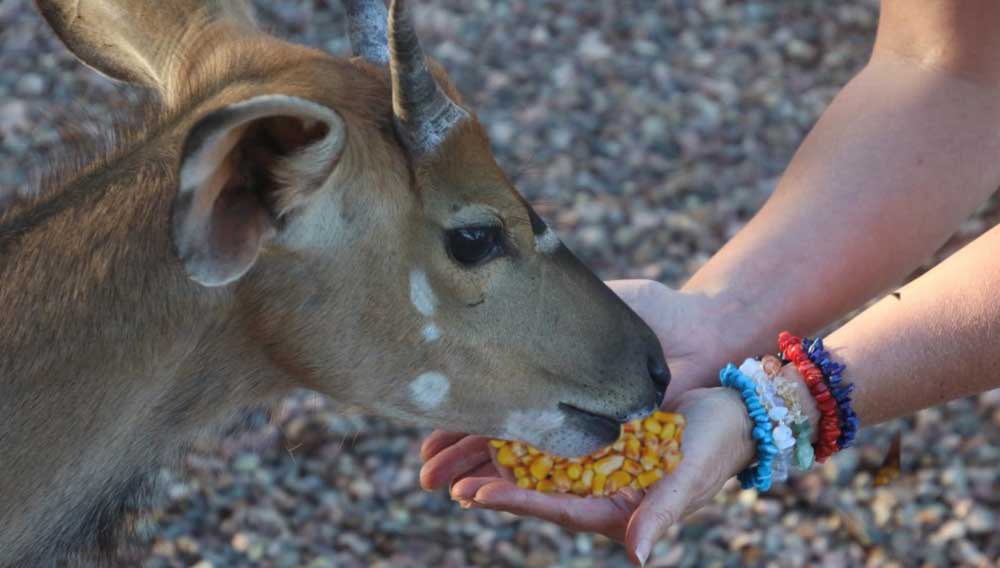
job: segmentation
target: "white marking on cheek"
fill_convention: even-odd
[[[441,334],[439,328],[433,323],[428,323],[422,330],[422,336],[426,342],[433,342],[439,339]]]
[[[547,228],[545,232],[535,237],[535,247],[538,252],[542,254],[553,254],[558,250],[562,243],[556,234],[551,228]]]
[[[536,440],[546,433],[559,430],[563,424],[565,417],[561,411],[531,411],[517,410],[510,413],[504,424],[504,438],[514,440]]]
[[[436,299],[432,290],[426,274],[423,270],[413,270],[410,275],[410,291],[411,301],[415,307],[422,315],[427,316],[433,315],[436,303]]]
[[[423,410],[428,411],[440,405],[447,397],[450,387],[450,383],[447,377],[438,372],[425,372],[420,375],[410,383],[409,388],[414,403]]]

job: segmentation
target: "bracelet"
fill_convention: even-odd
[[[839,449],[837,442],[841,434],[836,402],[825,383],[823,373],[809,358],[803,348],[801,339],[783,331],[779,336],[779,347],[785,360],[794,364],[808,387],[815,401],[820,412],[819,433],[818,440],[814,446],[815,462],[822,463]]]
[[[859,420],[851,405],[851,394],[855,388],[855,384],[842,384],[842,374],[846,367],[845,365],[832,361],[828,352],[824,349],[822,339],[818,338],[813,339],[803,338],[803,346],[807,355],[814,364],[819,367],[825,376],[831,392],[837,404],[841,434],[837,441],[839,448],[843,449],[851,446],[857,433],[859,425]]]
[[[796,443],[796,439],[790,425],[790,413],[782,398],[778,393],[774,383],[765,370],[761,361],[748,357],[739,368],[739,371],[748,377],[755,383],[757,393],[764,406],[770,420],[772,439],[778,451],[772,466],[772,480],[776,482],[783,482],[787,480],[794,447]]]
[[[777,392],[789,410],[789,418],[795,439],[795,444],[792,456],[792,465],[801,470],[805,471],[812,468],[814,461],[814,451],[811,444],[812,426],[802,409],[793,382],[782,377],[778,376],[782,367],[781,361],[773,355],[764,355],[761,360],[761,364],[774,383]]]
[[[739,391],[746,406],[750,417],[754,424],[752,431],[752,437],[757,443],[757,464],[746,468],[737,475],[743,489],[754,487],[759,491],[767,491],[771,485],[773,460],[778,451],[772,438],[769,419],[756,392],[756,388],[752,380],[737,369],[734,365],[730,363],[720,371],[719,377],[721,385]]]
[[[778,393],[784,401],[789,411],[791,426],[796,442],[792,457],[792,465],[801,470],[810,470],[814,462],[814,452],[811,442],[812,427],[802,410],[798,398],[795,394],[793,382],[778,376],[773,379]]]

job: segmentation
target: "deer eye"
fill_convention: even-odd
[[[447,244],[450,255],[459,263],[465,266],[470,267],[482,264],[494,258],[503,252],[502,239],[502,229],[498,226],[473,226],[454,229],[447,231]]]

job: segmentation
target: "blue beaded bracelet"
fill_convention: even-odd
[[[759,491],[766,491],[771,487],[773,461],[778,451],[771,433],[771,426],[767,411],[763,406],[757,394],[755,385],[751,379],[745,375],[733,364],[728,364],[719,373],[720,382],[723,386],[739,391],[747,408],[750,417],[754,424],[751,437],[757,442],[757,464],[749,467],[742,471],[737,475],[743,489],[755,488]]]
[[[846,367],[842,364],[832,361],[828,352],[824,349],[822,339],[818,338],[812,339],[804,338],[802,342],[803,348],[809,358],[822,372],[826,378],[830,392],[837,403],[841,433],[838,439],[838,448],[843,449],[849,447],[853,442],[859,428],[859,420],[851,405],[851,394],[855,388],[855,384],[843,384],[842,379],[842,374]]]

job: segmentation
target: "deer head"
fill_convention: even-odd
[[[403,0],[394,0],[388,12],[380,0],[346,2],[354,59],[346,60],[278,40],[257,30],[250,11],[241,1],[184,1],[148,3],[107,0],[39,1],[40,8],[67,46],[87,64],[113,77],[153,88],[164,100],[163,139],[177,175],[168,184],[176,192],[169,222],[177,269],[188,274],[193,292],[217,300],[222,333],[237,333],[264,353],[287,386],[304,386],[386,416],[449,429],[524,440],[550,452],[569,456],[591,452],[615,440],[621,423],[652,411],[662,399],[669,377],[658,340],[651,330],[571,253],[515,189],[496,163],[483,129],[438,64],[424,56]]]

